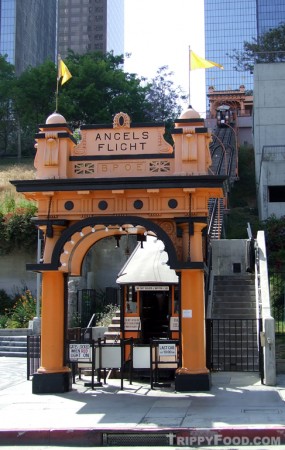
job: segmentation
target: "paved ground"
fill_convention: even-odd
[[[222,373],[212,374],[212,387],[210,391],[202,392],[176,393],[173,387],[151,390],[148,382],[134,382],[131,386],[126,380],[124,390],[120,390],[120,380],[109,379],[107,384],[94,390],[84,385],[90,378],[74,383],[72,391],[62,394],[32,394],[32,382],[26,380],[26,360],[21,358],[11,358],[1,357],[0,362],[0,446],[29,444],[48,445],[99,446],[104,443],[110,446],[126,447],[140,445],[142,439],[145,445],[167,446],[172,443],[176,447],[197,445],[201,448],[206,445],[231,445],[231,450],[238,444],[261,445],[263,449],[278,443],[285,447],[285,375],[278,376],[278,385],[273,387],[261,385],[258,374],[254,373]]]

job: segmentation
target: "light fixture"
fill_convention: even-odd
[[[93,233],[96,231],[94,226],[93,228],[92,226],[91,231]]]
[[[122,236],[118,235],[113,236],[115,237],[116,243],[116,247],[114,248],[119,248],[120,247],[120,243],[119,242],[121,237]]]
[[[107,226],[105,229],[105,232],[108,232],[109,230]]]
[[[120,225],[119,231],[122,232],[123,230],[121,226]]]
[[[83,235],[84,237],[84,234],[82,230],[80,233],[81,238]]]
[[[73,246],[75,242],[72,240],[70,242]]]

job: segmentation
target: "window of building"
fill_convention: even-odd
[[[268,186],[268,192],[269,202],[273,203],[276,202],[285,202],[285,186]]]

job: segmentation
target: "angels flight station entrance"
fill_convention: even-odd
[[[174,146],[164,140],[165,124],[134,124],[126,113],[116,113],[112,124],[100,125],[83,125],[80,130],[81,140],[77,144],[63,116],[57,113],[49,116],[36,135],[36,151],[35,164],[37,174],[35,180],[12,180],[18,191],[38,204],[38,212],[35,223],[44,235],[44,248],[41,262],[28,264],[26,269],[40,272],[42,277],[41,364],[33,378],[33,391],[39,393],[65,392],[71,389],[71,370],[67,363],[64,352],[67,335],[66,293],[68,277],[80,277],[83,260],[89,249],[97,242],[110,236],[119,239],[121,235],[134,234],[144,247],[147,240],[152,239],[151,247],[155,249],[155,240],[163,243],[163,251],[155,254],[167,256],[155,266],[166,269],[162,278],[148,279],[132,274],[130,266],[127,271],[122,269],[117,281],[121,288],[123,299],[121,339],[131,338],[140,340],[142,344],[153,338],[179,339],[180,362],[175,377],[175,390],[204,390],[210,388],[210,374],[206,366],[204,274],[206,270],[207,227],[209,198],[223,198],[225,177],[208,173],[211,162],[209,147],[211,135],[197,112],[190,108],[176,120],[172,133]],[[138,266],[141,274],[155,261],[149,258],[145,263]]]

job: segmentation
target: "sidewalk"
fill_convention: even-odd
[[[124,383],[124,390],[120,391],[120,380],[109,379],[107,384],[92,391],[90,387],[85,386],[85,382],[90,381],[90,377],[86,377],[81,381],[77,379],[72,391],[62,394],[32,394],[32,382],[25,379],[25,375],[20,379],[18,374],[13,384],[12,380],[16,362],[11,362],[10,385],[0,383],[0,445],[23,445],[33,442],[33,445],[65,445],[74,444],[100,446],[103,442],[112,445],[137,445],[142,438],[149,445],[158,440],[163,446],[172,442],[177,444],[177,439],[186,443],[190,438],[193,446],[195,438],[202,445],[207,439],[218,440],[216,445],[226,439],[236,439],[236,443],[243,437],[250,440],[249,445],[259,438],[268,445],[277,437],[277,443],[285,444],[285,375],[278,376],[278,385],[274,387],[261,385],[258,373],[212,373],[212,390],[205,392],[176,393],[173,388],[163,388],[151,390],[147,380],[143,384],[136,381],[130,386],[127,379]],[[7,374],[10,358],[0,359],[0,364],[3,371],[3,363]]]

